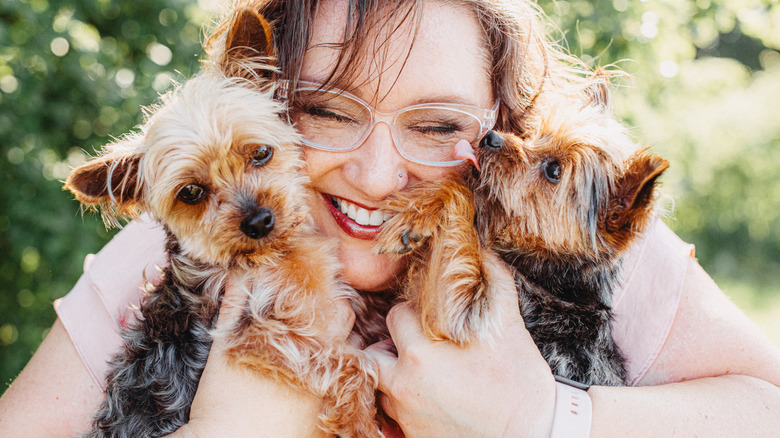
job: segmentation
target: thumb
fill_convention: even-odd
[[[378,366],[378,389],[382,392],[388,394],[391,380],[395,372],[398,359],[395,347],[391,339],[387,339],[366,347],[364,351],[370,359],[374,360]]]
[[[217,326],[223,326],[237,320],[240,316],[245,306],[250,295],[250,291],[245,281],[230,276],[227,282],[224,294],[221,301],[217,322]]]
[[[356,318],[355,313],[348,299],[341,298],[334,301],[332,305],[325,311],[325,338],[335,341],[342,341],[348,338],[352,330]]]
[[[492,288],[497,292],[496,297],[497,304],[501,310],[500,312],[506,323],[511,324],[523,321],[520,315],[518,296],[513,272],[511,267],[506,263],[494,252],[490,250],[483,250],[483,257],[486,276]]]
[[[387,339],[371,345],[364,350],[367,355],[371,359],[377,364],[378,370],[378,389],[380,392],[378,395],[378,402],[383,412],[393,419],[397,420],[397,413],[394,405],[392,401],[391,393],[392,383],[394,379],[398,360],[395,348],[391,339]],[[387,429],[383,427],[383,432]],[[396,436],[392,434],[388,436]]]

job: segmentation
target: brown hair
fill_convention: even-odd
[[[496,129],[522,135],[528,128],[530,108],[543,89],[581,82],[587,69],[575,58],[567,55],[547,38],[545,32],[546,17],[536,4],[526,0],[450,0],[454,3],[464,5],[474,11],[484,33],[494,93],[501,103]],[[326,83],[341,86],[349,83],[367,56],[381,56],[385,41],[365,37],[369,35],[392,35],[406,20],[413,20],[412,30],[417,28],[424,0],[350,0],[348,18],[337,66]],[[278,67],[281,76],[295,84],[298,80],[304,55],[310,39],[310,30],[319,0],[235,0],[231,8],[250,8],[262,14],[272,25]],[[217,43],[227,32],[229,20],[223,19],[216,27],[206,42],[207,51],[213,59]],[[396,26],[389,32],[379,32],[387,26]]]

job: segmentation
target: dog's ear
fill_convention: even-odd
[[[611,113],[612,109],[612,97],[610,87],[610,74],[604,68],[599,68],[588,81],[587,85],[584,89],[584,93],[586,98],[586,105],[594,106],[595,107],[606,113]]]
[[[275,56],[271,26],[260,13],[250,9],[246,8],[237,11],[231,21],[226,42],[226,52],[231,53],[235,56],[240,57],[257,57],[259,56],[271,58]]]
[[[143,154],[127,147],[126,143],[142,141],[138,136],[129,137],[109,146],[114,151],[91,160],[73,170],[66,179],[64,189],[70,190],[80,202],[88,206],[102,207],[104,218],[111,215],[128,216],[136,216],[143,203],[142,196],[143,191],[139,177],[139,165]]]
[[[615,191],[611,197],[609,204],[608,220],[606,225],[608,231],[615,232],[622,230],[632,230],[636,231],[644,225],[650,217],[652,210],[657,179],[669,166],[669,162],[658,155],[649,154],[644,150],[637,151],[629,158],[627,167],[616,183]]]
[[[248,79],[270,79],[275,71],[274,59],[275,55],[272,30],[271,26],[259,12],[248,8],[241,8],[234,12],[228,24],[225,46],[220,63],[223,71],[229,76],[244,77]]]

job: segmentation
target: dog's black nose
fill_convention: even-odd
[[[500,149],[504,147],[505,142],[503,137],[494,131],[490,129],[480,142],[480,147],[484,147],[492,149]]]
[[[274,216],[272,211],[268,207],[263,207],[256,212],[250,215],[241,222],[240,229],[245,235],[253,239],[258,239],[264,237],[272,231],[274,226]]]

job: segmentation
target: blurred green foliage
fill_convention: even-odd
[[[80,215],[79,204],[60,188],[69,170],[102,145],[141,122],[141,106],[150,104],[175,80],[186,78],[199,68],[203,30],[209,21],[212,2],[205,0],[4,0],[0,5],[0,275],[0,380],[3,390],[25,364],[55,319],[51,302],[68,292],[81,273],[84,255],[97,251],[111,237],[96,214]],[[780,7],[775,0],[631,0],[559,1],[543,0],[539,3],[555,24],[551,31],[570,51],[595,66],[615,63],[634,77],[622,84],[615,98],[618,115],[634,128],[637,139],[670,159],[673,165],[664,178],[664,188],[674,202],[667,222],[686,240],[696,244],[699,260],[721,284],[739,284],[761,297],[779,291],[780,220],[778,216],[780,147]]]
[[[62,182],[70,169],[116,136],[127,132],[142,120],[141,106],[150,104],[175,80],[188,76],[199,68],[204,26],[211,17],[196,2],[185,0],[4,0],[0,5],[0,377],[3,389],[21,369],[42,340],[55,318],[51,302],[68,292],[80,275],[85,254],[98,251],[110,236],[97,214],[88,213],[81,217],[78,204],[70,194],[62,191]]]

